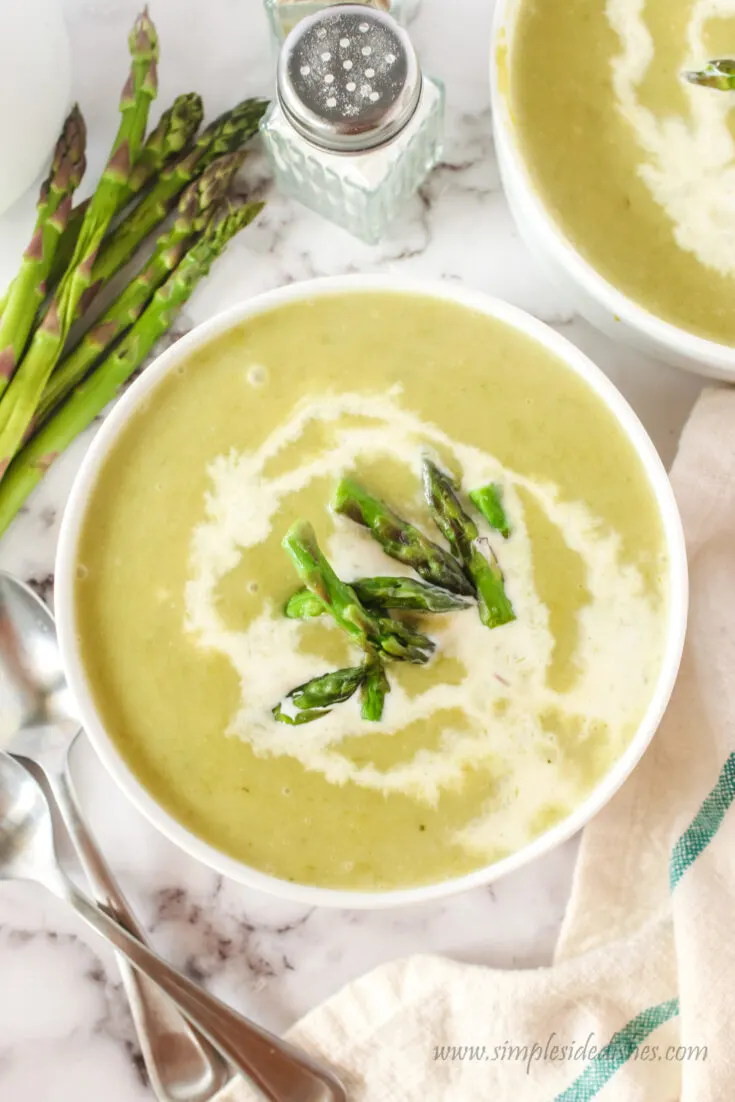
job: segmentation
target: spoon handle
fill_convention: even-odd
[[[347,1096],[336,1078],[294,1047],[243,1018],[168,964],[84,896],[59,870],[46,880],[47,887],[69,903],[85,921],[164,991],[186,1016],[233,1066],[253,1082],[270,1102],[347,1102]]]
[[[124,956],[119,956],[118,962],[145,1063],[154,1092],[159,1102],[209,1102],[231,1077],[231,1070],[205,1038],[199,1036],[162,991],[134,968]],[[46,771],[46,777],[81,864],[98,901],[139,941],[145,941],[145,937],[81,814],[67,774],[51,775]]]

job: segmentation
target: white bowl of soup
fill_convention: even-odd
[[[620,786],[652,738],[672,690],[683,644],[687,596],[685,555],[679,518],[667,475],[644,429],[614,386],[574,345],[517,308],[453,284],[355,276],[315,280],[262,294],[205,323],[163,353],[132,386],[106,419],[84,460],[65,513],[57,561],[56,603],[64,663],[84,727],[113,778],[149,820],[185,850],[220,872],[255,888],[308,904],[374,908],[428,899],[483,884],[541,855],[580,829]],[[428,462],[445,478],[477,562],[445,539],[421,485]],[[319,596],[322,575],[299,574],[284,547],[307,522],[347,604]],[[357,669],[355,692],[329,707],[309,696],[308,722],[281,722],[275,711],[297,716],[306,699],[290,690]],[[394,543],[338,504],[347,478],[392,518]],[[488,564],[507,604],[497,621],[481,602]],[[364,668],[385,676],[378,707]],[[491,488],[502,524],[477,493]],[[420,595],[406,610],[386,593]],[[365,623],[365,635],[343,629]]]
[[[504,186],[520,235],[570,295],[578,311],[608,335],[698,374],[735,380],[735,207],[732,200],[735,153],[732,124],[735,94],[685,83],[682,71],[702,68],[708,59],[732,54],[735,15],[704,9],[694,0],[587,0],[561,5],[533,0],[497,0],[491,68],[495,143]]]

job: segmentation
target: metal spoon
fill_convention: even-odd
[[[79,738],[79,725],[63,671],[53,618],[47,607],[30,588],[12,576],[0,570],[0,748],[22,757],[59,809],[61,817],[99,902],[140,941],[146,940],[79,811],[69,778],[68,758]],[[161,991],[120,957],[121,970],[151,1084],[160,1102],[208,1102],[231,1080],[231,1069],[209,1043],[195,1031]]]
[[[81,893],[62,871],[55,852],[50,803],[41,786],[21,763],[5,752],[0,752],[0,881],[22,880],[37,882],[71,905],[85,921],[164,991],[180,1010],[234,1067],[251,1080],[271,1102],[347,1102],[346,1094],[337,1079],[287,1043],[246,1021],[160,958]]]

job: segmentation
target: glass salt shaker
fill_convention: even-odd
[[[390,15],[362,5],[344,4],[323,10],[301,21],[284,42],[278,61],[276,98],[259,125],[278,189],[369,243],[377,243],[396,214],[439,160],[443,132],[444,94],[442,83],[423,74],[409,36]]]
[[[416,16],[421,0],[264,0],[265,8],[273,35],[278,43],[282,42],[300,20],[327,7],[348,2],[359,2],[389,13],[399,22],[405,25]]]

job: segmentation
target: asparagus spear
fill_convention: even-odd
[[[41,189],[37,205],[37,216],[32,238],[25,251],[20,269],[8,291],[4,309],[0,321],[0,396],[6,388],[25,347],[36,313],[44,298],[46,284],[52,261],[71,209],[71,196],[81,180],[85,169],[85,151],[86,137],[84,121],[78,108],[75,104],[66,120],[56,147],[50,172]]]
[[[463,510],[450,479],[439,470],[430,460],[426,459],[423,464],[423,474],[425,497],[436,524],[463,563],[476,588],[480,617],[483,623],[491,629],[515,619],[513,608],[505,593],[502,572],[487,540],[480,540],[476,524]]]
[[[434,648],[434,644],[428,637],[390,619],[376,617],[365,609],[352,588],[339,578],[320,549],[312,526],[304,521],[299,521],[291,527],[284,538],[282,545],[289,555],[302,581],[352,639],[369,654],[381,652],[391,659],[425,664]]]
[[[497,484],[491,484],[469,492],[469,496],[472,502],[485,518],[490,526],[501,534],[505,540],[510,537],[511,529],[502,502],[501,489]]]
[[[696,71],[684,71],[682,75],[687,82],[700,86],[712,88],[719,91],[735,90],[735,60],[729,59],[718,59],[708,62],[703,69]]]
[[[301,579],[309,590],[321,601],[323,606],[350,637],[366,650],[379,645],[380,630],[376,620],[364,609],[352,588],[340,580],[319,547],[313,527],[306,521],[298,521],[289,529],[281,544],[289,555]]]
[[[193,237],[205,228],[217,203],[224,197],[232,177],[241,163],[243,154],[236,153],[217,158],[201,176],[190,184],[181,198],[177,217],[171,228],[159,238],[153,255],[137,277],[128,285],[94,326],[58,366],[49,379],[37,409],[36,422],[41,424],[84,377],[94,364],[137,319],[154,292],[168,277],[179,262]],[[248,208],[253,219],[261,208],[259,204],[250,204]]]
[[[71,262],[60,288],[59,301],[72,317],[84,292],[90,285],[97,254],[113,215],[129,197],[131,173],[140,153],[151,103],[157,92],[156,66],[158,57],[158,38],[154,27],[145,9],[136,21],[129,38],[129,46],[132,58],[131,70],[120,100],[121,121],[108,162],[86,212]]]
[[[320,676],[290,691],[286,696],[287,705],[296,709],[296,715],[284,710],[283,704],[279,702],[271,711],[276,720],[291,725],[299,725],[313,721],[327,715],[333,706],[349,699],[366,678],[368,669],[364,666],[354,668],[345,668]]]
[[[295,592],[288,600],[284,609],[285,616],[292,619],[304,620],[322,616],[327,611],[322,600],[307,588],[303,587]]]
[[[387,657],[419,664],[427,662],[436,646],[429,637],[387,617],[376,617],[375,621],[379,632],[379,649]],[[294,594],[287,604],[285,611],[288,618],[301,619],[315,618],[329,611],[322,599],[307,588]],[[357,584],[350,587],[359,600]]]
[[[352,584],[364,605],[371,609],[398,609],[418,611],[430,613],[442,613],[461,610],[467,608],[470,602],[466,599],[441,587],[422,581],[405,577],[376,577],[363,579]]]
[[[116,214],[158,174],[172,158],[176,157],[189,145],[200,125],[203,115],[203,105],[201,97],[196,93],[186,93],[177,97],[171,107],[164,112],[157,126],[147,138],[131,171],[126,189],[120,191],[116,208]],[[51,287],[56,285],[69,265],[74,252],[89,201],[89,199],[72,209],[67,227],[61,239],[52,263],[48,282]]]
[[[350,583],[361,602],[367,608],[373,610],[403,609],[431,613],[442,613],[466,609],[469,605],[469,601],[449,591],[422,581],[405,577],[377,577],[361,579]],[[294,593],[286,604],[285,613],[288,618],[307,619],[321,615],[324,611],[322,603],[305,588]]]
[[[203,119],[204,110],[202,98],[198,93],[185,93],[177,97],[171,106],[162,114],[156,127],[148,136],[129,177],[128,188],[130,195],[136,195],[157,175],[172,158],[176,157],[190,145]]]
[[[388,555],[412,567],[425,581],[455,593],[472,596],[474,591],[461,569],[452,556],[426,537],[415,527],[402,519],[381,501],[369,495],[352,479],[341,479],[332,502],[335,511],[368,528],[372,535]]]
[[[395,660],[406,661],[416,664],[426,664],[435,649],[435,644],[429,637],[422,633],[414,630],[402,623],[387,617],[376,617],[380,632],[379,649],[384,656]]]
[[[259,121],[268,105],[266,100],[248,99],[218,118],[202,132],[191,151],[187,152],[162,172],[151,190],[111,234],[94,266],[93,278],[96,291],[109,280],[130,258],[141,243],[169,213],[184,187],[205,170],[218,156],[238,150],[256,133]]]
[[[121,192],[126,188],[131,166],[139,150],[145,130],[150,104],[156,93],[156,65],[158,45],[155,29],[145,11],[137,19],[129,38],[132,60],[131,71],[120,100],[121,121],[109,159],[85,215],[71,263],[0,405],[0,478],[4,472],[22,440],[32,419],[46,383],[61,353],[82,296],[89,285],[94,261]]]
[[[382,661],[376,656],[372,661],[368,662],[366,669],[366,676],[361,686],[361,715],[364,720],[375,722],[381,720],[384,707],[385,697],[390,690],[390,685],[388,681]]]
[[[0,483],[0,535],[6,529],[29,494],[58,456],[95,418],[117,394],[122,386],[145,359],[158,339],[166,332],[180,308],[187,301],[197,284],[208,272],[213,262],[224,250],[230,239],[253,219],[253,208],[261,209],[264,204],[242,204],[237,207],[225,202],[222,210],[208,226],[201,239],[194,244],[163,286],[157,290],[146,310],[116,348],[67,399],[21,450]]]

